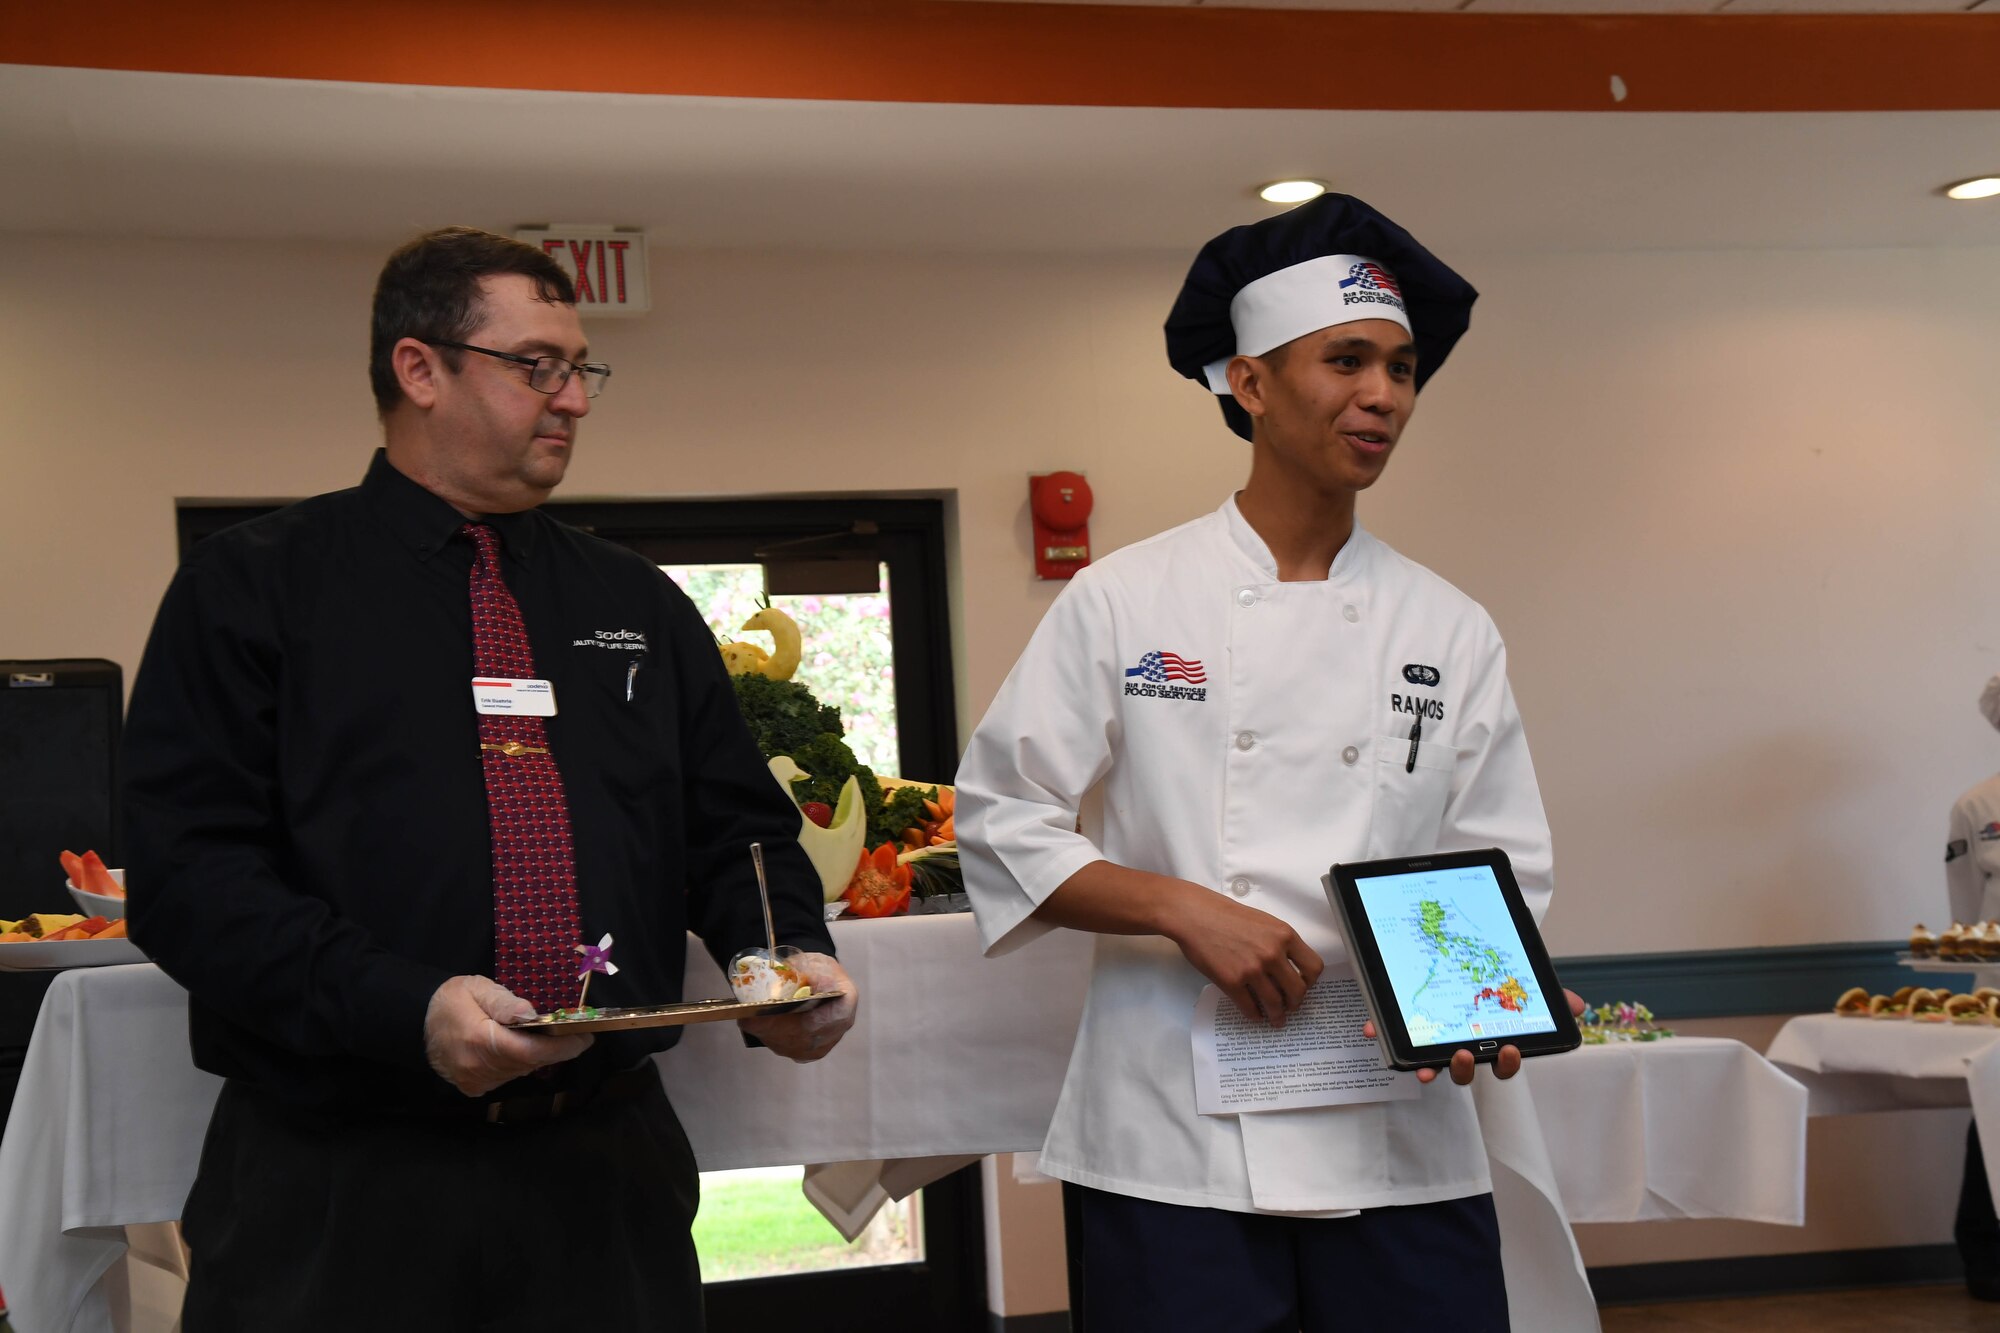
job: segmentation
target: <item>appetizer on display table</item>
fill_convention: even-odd
[[[1834,1012],[1841,1017],[1899,1020],[1917,1023],[1947,1023],[2000,1026],[2000,989],[1983,987],[1969,993],[1955,994],[1949,990],[1918,987],[1902,987],[1890,995],[1871,994],[1863,987],[1847,989],[1836,1001]]]
[[[80,857],[68,850],[60,852],[60,860],[67,877],[66,885],[74,894],[80,892],[88,898],[122,902],[126,895],[121,872],[108,869],[95,850],[88,850]]]
[[[1909,938],[1908,954],[1900,960],[1923,970],[1923,964],[1932,964],[1931,970],[1948,970],[1936,968],[1935,964],[1952,962],[1971,966],[2000,965],[2000,921],[1987,920],[1967,925],[1955,922],[1941,932],[1934,933],[1921,923],[1914,927]]]
[[[743,623],[742,630],[771,634],[774,650],[741,641],[718,645],[744,717],[777,782],[800,810],[799,841],[818,873],[829,914],[871,919],[916,911],[963,910],[963,884],[955,839],[953,790],[948,786],[875,775],[847,745],[841,713],[793,678],[801,659],[799,627],[789,614],[766,605]]]
[[[80,857],[65,849],[60,860],[69,877],[65,886],[81,911],[65,913],[38,912],[16,920],[0,920],[0,971],[38,971],[145,961],[144,955],[129,941],[124,913],[123,870],[108,869],[95,851],[88,851]]]
[[[67,940],[104,939],[125,938],[127,933],[124,919],[113,921],[101,916],[86,917],[80,914],[36,913],[15,921],[0,920],[0,945],[22,943],[55,943]]]
[[[1616,1002],[1587,1007],[1579,1017],[1579,1026],[1584,1044],[1605,1044],[1621,1042],[1649,1042],[1674,1037],[1672,1030],[1656,1025],[1654,1013],[1644,1005],[1631,1002]]]

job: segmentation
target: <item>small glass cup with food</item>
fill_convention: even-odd
[[[813,994],[811,984],[795,964],[803,950],[790,946],[778,946],[775,951],[762,947],[747,948],[737,953],[730,962],[728,976],[735,998],[742,1003],[762,1003],[807,998]]]

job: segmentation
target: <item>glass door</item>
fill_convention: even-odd
[[[849,747],[859,761],[881,776],[900,776],[892,602],[887,563],[877,562],[877,585],[873,591],[818,594],[767,595],[763,567],[756,564],[672,564],[661,568],[687,594],[719,641],[763,641],[761,633],[741,631],[741,625],[765,605],[784,611],[797,623],[802,633],[801,660],[796,676],[822,701],[840,710]]]
[[[949,654],[942,507],[938,501],[852,499],[836,501],[730,501],[549,505],[554,515],[645,554],[686,592],[720,642],[748,642],[772,650],[772,639],[740,627],[767,603],[791,615],[801,632],[801,660],[795,678],[840,711],[848,748],[879,776],[950,782],[957,752]],[[873,1333],[945,1333],[985,1329],[984,1230],[978,1170],[970,1167],[880,1211],[856,1240],[848,1243],[801,1192],[803,1165],[703,1173],[701,1209],[694,1230],[712,1328],[767,1322],[774,1308],[820,1328],[867,1328]]]

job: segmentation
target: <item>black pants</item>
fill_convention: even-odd
[[[1082,1304],[1086,1333],[1357,1333],[1425,1326],[1461,1333],[1505,1333],[1509,1324],[1496,1213],[1490,1194],[1428,1204],[1370,1209],[1348,1219],[1293,1218],[1166,1204],[1084,1188],[1081,1193]]]
[[[699,1333],[703,1328],[700,1276],[690,1234],[700,1183],[690,1144],[656,1080],[636,1099],[592,1105],[571,1116],[516,1125],[374,1117],[344,1118],[298,1112],[234,1082],[224,1085],[182,1220],[193,1263],[182,1323],[186,1333],[495,1333],[501,1330],[629,1330]]]
[[[1980,1139],[1975,1122],[1968,1127],[1965,1165],[1954,1229],[1957,1246],[1965,1267],[1968,1289],[1986,1300],[2000,1300],[2000,1222],[1997,1218],[1984,1163]]]

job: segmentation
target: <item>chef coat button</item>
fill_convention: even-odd
[[[1349,745],[1342,752],[1342,759],[1346,764],[1353,765],[1358,761],[1359,753],[1357,746]]]
[[[1343,607],[1343,615],[1346,620],[1351,623],[1358,622],[1359,618],[1359,611],[1354,605],[1350,604]]]
[[[1251,883],[1247,878],[1238,876],[1230,882],[1230,891],[1239,898],[1247,896],[1251,890]]]
[[[1248,588],[1239,589],[1237,596],[1238,604],[1245,608],[1253,607],[1258,599],[1258,595],[1254,589]]]
[[[1253,732],[1245,731],[1237,734],[1235,738],[1235,746],[1240,751],[1248,751],[1254,748],[1257,743],[1257,738]]]

